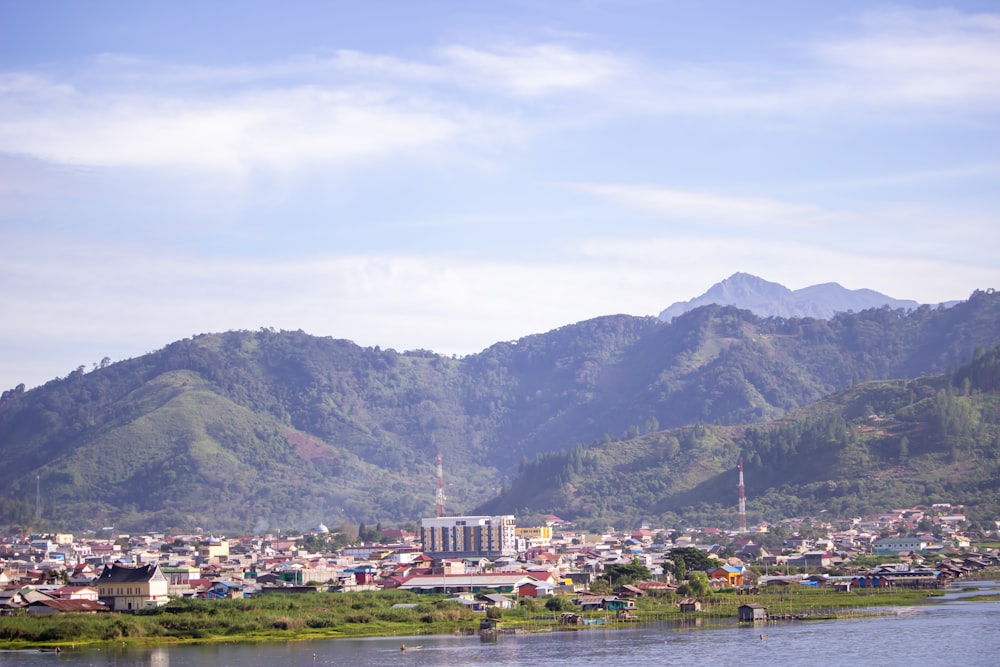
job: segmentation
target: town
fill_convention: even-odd
[[[514,516],[440,516],[422,520],[418,530],[362,528],[360,538],[335,548],[345,538],[321,524],[302,534],[225,537],[211,535],[117,534],[111,526],[87,535],[37,534],[3,538],[0,544],[0,614],[135,612],[164,606],[173,598],[227,599],[281,593],[397,590],[448,595],[455,602],[477,611],[510,607],[527,598],[566,597],[581,611],[598,608],[627,614],[637,596],[670,594],[682,610],[701,608],[694,573],[713,590],[750,590],[779,585],[819,586],[851,591],[852,587],[905,587],[938,588],[983,569],[1000,565],[1000,553],[974,543],[973,538],[996,540],[997,531],[971,536],[961,506],[935,504],[840,521],[801,517],[730,532],[712,527],[678,530],[644,527],[634,530],[588,534],[555,516],[546,516],[540,525],[518,526]],[[620,586],[603,574],[630,568],[641,575]]]

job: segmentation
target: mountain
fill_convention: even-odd
[[[974,521],[990,522],[1000,514],[1000,353],[1000,346],[952,374],[908,380],[863,383],[773,421],[751,426],[693,426],[604,441],[544,455],[520,467],[519,474],[501,494],[476,509],[483,513],[516,512],[522,516],[554,515],[597,529],[609,525],[632,527],[644,522],[671,525],[721,521],[734,529],[737,525],[738,460],[744,460],[748,518],[752,522],[827,513],[832,517],[864,516],[891,508],[937,503],[960,504]]]
[[[920,305],[915,301],[895,299],[869,289],[848,290],[836,283],[826,283],[807,287],[793,291],[777,283],[770,282],[746,273],[736,273],[721,282],[714,285],[702,295],[685,302],[674,303],[660,313],[659,319],[669,322],[674,318],[697,307],[711,304],[730,305],[749,310],[762,317],[772,316],[829,319],[837,313],[854,312],[885,306],[895,309],[915,309]]]
[[[143,356],[68,375],[31,390],[19,386],[0,395],[0,523],[43,524],[75,529],[112,525],[124,529],[260,531],[265,528],[413,521],[434,512],[436,453],[443,452],[449,512],[467,512],[493,498],[532,462],[593,443],[640,442],[637,437],[680,428],[699,434],[772,422],[841,390],[875,380],[916,378],[948,372],[1000,343],[1000,294],[980,290],[952,308],[922,306],[908,313],[887,307],[837,315],[830,319],[764,318],[730,306],[706,305],[666,323],[651,317],[607,316],[494,345],[477,354],[457,359],[423,351],[399,352],[296,331],[259,330],[197,335]],[[693,457],[691,466],[715,474],[732,465],[736,448]],[[679,498],[665,477],[647,490],[673,507]],[[691,494],[705,491],[694,475],[688,479]]]

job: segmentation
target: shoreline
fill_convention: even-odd
[[[662,622],[674,624],[680,629],[706,629],[731,625],[741,604],[753,601],[773,609],[774,619],[746,626],[816,620],[892,615],[896,609],[926,604],[938,597],[978,586],[967,580],[966,586],[932,590],[906,589],[881,592],[841,593],[825,590],[799,590],[767,592],[752,596],[717,594],[707,599],[705,611],[682,614],[673,600],[640,600],[632,620],[616,620],[612,612],[587,612],[592,625],[560,625],[560,611],[526,607],[505,611],[496,630],[479,630],[482,613],[470,611],[440,599],[417,599],[420,610],[397,610],[388,604],[399,598],[399,594],[374,592],[368,594],[320,593],[310,598],[226,600],[181,604],[174,609],[131,615],[113,613],[81,618],[82,615],[0,617],[0,654],[13,651],[48,652],[115,646],[172,646],[221,643],[263,643],[381,637],[424,637],[438,635],[528,634],[595,629],[612,630]],[[1000,593],[978,593],[990,601],[1000,601]]]

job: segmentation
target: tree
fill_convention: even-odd
[[[679,561],[683,563],[683,573],[690,572],[694,570],[707,570],[715,566],[718,563],[704,552],[694,547],[679,547],[670,550],[667,555],[674,564],[673,574],[679,579],[683,578],[677,574],[677,565]]]
[[[651,576],[650,570],[637,559],[635,559],[629,564],[623,564],[619,563],[608,566],[601,578],[605,579],[612,589],[626,584],[630,584],[637,581],[649,580]]]
[[[712,591],[708,576],[705,572],[697,571],[690,574],[685,585],[687,589],[682,593],[698,598],[711,597]],[[680,587],[677,592],[681,592]]]
[[[549,611],[558,612],[574,610],[574,604],[567,598],[563,596],[553,596],[548,598],[545,604],[545,608]]]

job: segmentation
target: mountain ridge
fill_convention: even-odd
[[[731,306],[706,305],[666,323],[651,317],[605,316],[495,345],[460,360],[424,351],[396,352],[293,331],[237,331],[193,336],[143,356],[86,372],[79,370],[34,389],[15,388],[0,395],[0,518],[21,524],[35,521],[35,493],[40,490],[42,518],[71,527],[103,525],[190,530],[197,525],[247,531],[278,526],[338,525],[340,521],[403,522],[434,514],[435,454],[443,452],[450,513],[468,512],[496,495],[527,463],[582,444],[627,441],[672,429],[744,428],[748,424],[770,422],[852,385],[887,378],[911,378],[947,372],[1000,342],[1000,294],[980,290],[952,308],[921,307],[907,312],[885,308],[836,315],[831,320],[763,318]],[[705,450],[706,457],[691,462],[717,472],[733,461]],[[660,501],[675,495],[656,481]]]
[[[778,283],[768,281],[748,273],[738,272],[710,287],[704,294],[686,301],[673,303],[658,315],[659,319],[669,322],[674,318],[697,307],[711,304],[730,305],[749,310],[760,316],[797,317],[810,317],[827,320],[840,312],[859,312],[866,309],[887,306],[893,309],[903,308],[909,311],[922,305],[915,301],[896,299],[869,289],[848,290],[835,282],[822,283],[792,290]],[[954,305],[955,301],[940,305]]]

